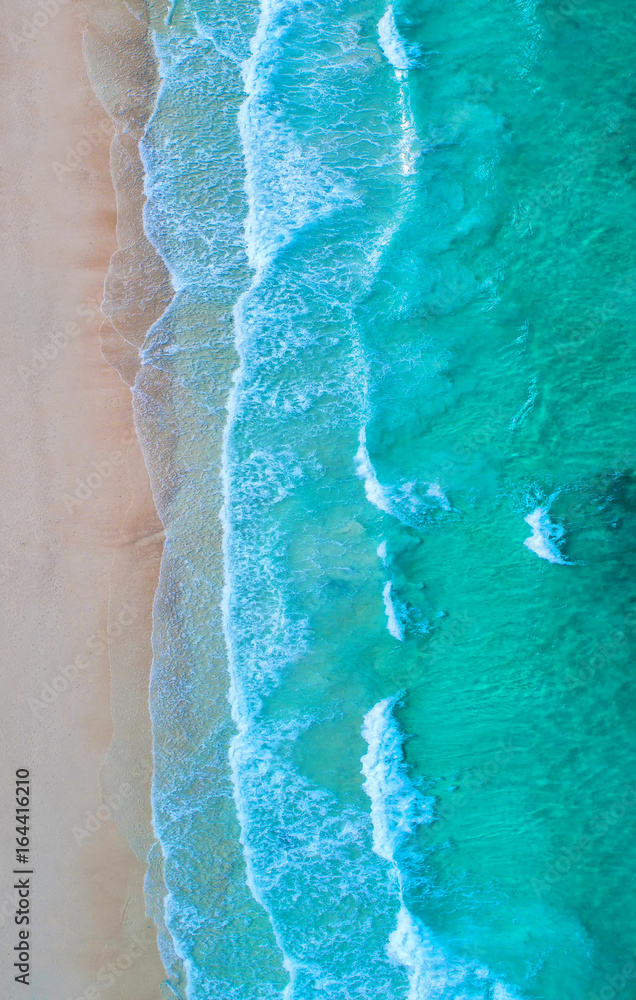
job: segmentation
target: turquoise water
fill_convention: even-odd
[[[156,608],[152,700],[156,755],[155,820],[164,873],[148,886],[149,901],[165,924],[161,947],[173,991],[185,1000],[394,1000],[611,1000],[636,996],[636,914],[632,902],[636,864],[636,703],[630,678],[636,606],[633,399],[636,207],[633,177],[634,97],[631,64],[636,14],[626,3],[411,3],[181,0],[154,35],[164,83],[144,147],[149,201],[146,225],[172,272],[177,295],[168,313],[150,332],[136,392],[137,413],[168,538]]]

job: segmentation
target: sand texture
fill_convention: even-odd
[[[147,853],[153,842],[150,803],[152,748],[148,703],[152,608],[164,540],[133,422],[130,391],[146,331],[171,299],[170,279],[142,231],[143,177],[137,144],[154,103],[158,81],[143,8],[116,3],[18,2],[5,7],[1,79],[4,120],[0,158],[0,176],[5,255],[1,274],[3,310],[1,386],[3,513],[0,537],[0,591],[2,599],[2,782],[0,804],[4,833],[0,843],[0,943],[3,998],[33,996],[41,1000],[149,1000],[168,995],[153,922],[146,917],[143,890]],[[17,767],[31,772],[30,990],[14,981],[15,903],[14,781]]]

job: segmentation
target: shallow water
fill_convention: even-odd
[[[465,0],[455,4],[264,0],[263,4],[183,0],[156,41],[165,85],[144,146],[150,202],[146,224],[172,271],[178,298],[150,335],[135,400],[169,537],[156,613],[152,706],[156,741],[155,824],[165,857],[165,889],[148,887],[156,906],[167,889],[163,952],[176,991],[195,1000],[283,997],[287,1000],[517,998],[556,1000],[633,995],[636,920],[630,905],[636,853],[636,743],[630,661],[636,620],[632,316],[635,297],[632,72],[634,11],[625,3],[559,6]],[[160,398],[154,387],[165,373],[171,391]]]

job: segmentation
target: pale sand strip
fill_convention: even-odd
[[[156,1000],[165,990],[154,925],[146,918],[143,895],[144,859],[152,840],[149,792],[152,757],[148,705],[151,612],[163,541],[132,421],[130,391],[100,352],[100,303],[111,256],[117,248],[115,198],[109,170],[109,144],[98,132],[109,120],[90,87],[82,52],[82,18],[91,22],[92,55],[112,77],[99,93],[125,134],[113,156],[120,182],[117,272],[107,288],[112,325],[103,328],[107,354],[129,380],[133,377],[137,345],[168,299],[166,275],[145,243],[140,223],[141,176],[135,147],[157,85],[144,27],[122,5],[99,3],[92,11],[70,0],[55,12],[55,2],[18,0],[4,5],[0,97],[4,114],[0,158],[5,247],[0,275],[3,320],[0,408],[3,485],[0,554],[2,666],[0,717],[4,765],[0,790],[0,970],[2,998],[31,996],[40,1000]],[[19,766],[32,771],[33,806],[32,989],[13,982],[13,793],[13,772]],[[136,84],[117,74],[135,53]],[[138,258],[144,258],[144,291],[137,294]],[[121,308],[123,296],[148,308]],[[156,299],[147,291],[164,282]]]

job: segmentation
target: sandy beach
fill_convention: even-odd
[[[60,1000],[146,1000],[168,996],[154,923],[146,917],[143,890],[147,853],[153,841],[150,805],[152,761],[148,692],[152,606],[164,540],[133,422],[130,390],[145,332],[170,299],[166,272],[144,238],[141,216],[143,186],[137,143],[153,104],[157,81],[141,7],[136,18],[123,4],[19,3],[5,8],[1,86],[5,117],[0,164],[1,195],[6,237],[2,276],[3,322],[1,386],[3,513],[0,541],[0,583],[3,609],[2,710],[4,766],[0,802],[5,834],[0,841],[0,945],[3,998],[32,996]],[[30,816],[28,868],[29,986],[15,980],[16,912],[15,770],[30,772]],[[130,74],[112,72],[132,55]]]

